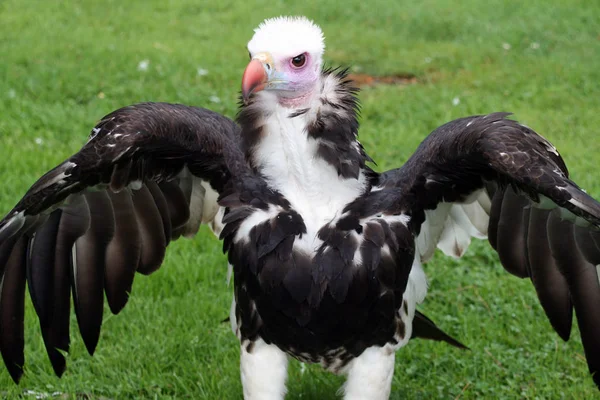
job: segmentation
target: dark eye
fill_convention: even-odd
[[[294,67],[299,68],[303,67],[305,65],[306,61],[306,56],[304,53],[294,57],[291,59],[291,63]]]

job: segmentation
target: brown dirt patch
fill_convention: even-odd
[[[417,78],[414,74],[408,73],[402,73],[384,76],[376,76],[364,73],[350,73],[347,78],[351,79],[358,87],[381,85],[406,85],[415,84],[418,82]]]

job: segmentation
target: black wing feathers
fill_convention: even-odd
[[[569,339],[572,325],[573,306],[567,280],[558,267],[557,262],[554,256],[548,233],[549,228],[548,223],[550,215],[553,211],[530,207],[529,224],[526,249],[528,254],[529,275],[535,288],[541,304],[552,325],[561,338],[565,341]]]
[[[61,226],[63,222],[63,210],[54,210],[43,225],[35,232],[35,236],[29,243],[27,262],[27,278],[31,298],[40,322],[40,326],[49,358],[56,374],[60,376],[63,372],[66,364],[64,357],[59,350],[68,351],[69,347],[70,284],[71,266],[69,261],[72,243],[69,247],[67,257],[63,254],[64,242],[61,232]]]
[[[575,238],[574,225],[562,219],[557,212],[553,210],[548,219],[548,236],[555,261],[558,268],[566,279],[574,306],[582,340],[590,373],[594,374],[594,380],[599,387],[600,385],[600,319],[598,310],[600,310],[600,283],[597,272],[596,265],[591,264],[578,250],[578,246]]]
[[[24,310],[26,279],[27,240],[22,236],[13,244],[11,252],[5,265],[2,280],[2,289],[0,293],[0,350],[6,366],[13,380],[17,383],[23,373],[24,357]]]
[[[193,174],[209,182],[219,193],[231,175],[223,155],[224,151],[235,153],[239,128],[231,120],[208,110],[175,104],[157,103],[143,103],[120,109],[104,117],[93,130],[89,140],[80,151],[46,174],[35,183],[12,211],[16,212],[24,210],[29,214],[34,215],[62,201],[72,193],[100,184],[111,184],[117,191],[132,181],[157,181],[172,180],[188,163]]]
[[[190,222],[191,208],[198,219],[202,218],[202,198],[192,198],[192,192],[200,190],[200,180],[208,182],[213,189],[222,192],[233,174],[227,163],[226,157],[234,168],[245,168],[237,145],[239,128],[231,120],[211,111],[182,105],[159,103],[145,103],[123,108],[104,117],[93,130],[88,141],[80,151],[40,178],[0,223],[0,270],[2,277],[0,296],[0,350],[14,380],[18,381],[22,373],[23,357],[23,309],[25,281],[29,283],[29,289],[51,363],[58,376],[65,370],[65,359],[61,352],[69,350],[69,320],[71,291],[80,332],[88,351],[92,354],[98,342],[102,322],[104,293],[112,313],[118,313],[126,304],[136,271],[147,274],[156,270],[162,263],[168,243],[182,234],[192,234],[191,229],[201,221]]]
[[[161,215],[153,197],[148,188],[144,185],[140,190],[134,191],[132,197],[136,219],[138,222],[141,240],[141,258],[137,270],[143,274],[150,274],[160,267],[166,251],[167,240],[166,238]]]
[[[51,301],[53,294],[51,285],[54,270],[56,241],[62,210],[57,210],[50,215],[46,221],[36,232],[34,237],[28,242],[27,273],[27,279],[32,302],[39,317],[42,326],[48,322],[50,311],[51,313]]]
[[[530,270],[527,250],[527,241],[529,226],[530,207],[529,206],[530,202],[527,197],[522,196],[517,193],[509,186],[498,191],[498,196],[493,199],[500,204],[498,212],[499,217],[496,226],[495,241],[494,248],[498,253],[501,262],[505,269],[512,274],[522,278],[530,276]]]
[[[89,208],[84,198],[80,196],[71,201],[63,210],[57,210],[53,212],[61,214],[56,240],[55,254],[52,280],[47,283],[52,288],[53,294],[51,300],[51,314],[46,323],[41,322],[42,333],[47,351],[54,371],[60,377],[66,368],[66,361],[61,351],[68,352],[70,343],[69,334],[71,295],[73,269],[75,265],[72,256],[73,247],[78,238],[84,235],[90,226]]]
[[[104,271],[105,290],[107,302],[112,312],[117,315],[127,302],[136,270],[140,263],[142,248],[142,239],[135,212],[132,197],[124,191],[116,192],[108,191],[114,214],[114,234],[106,249],[106,261]]]
[[[579,188],[568,176],[567,168],[553,145],[530,129],[514,121],[506,119],[506,112],[454,120],[435,130],[419,147],[414,155],[402,168],[382,174],[379,184],[383,189],[370,194],[368,199],[359,204],[351,204],[348,209],[356,214],[371,215],[376,212],[405,213],[411,216],[411,228],[418,234],[425,219],[424,210],[434,210],[440,202],[465,202],[476,190],[484,190],[491,200],[488,227],[488,238],[506,270],[519,277],[530,277],[541,303],[553,327],[564,340],[569,338],[574,307],[578,321],[589,367],[597,385],[600,386],[600,287],[596,266],[600,263],[600,204]]]
[[[89,211],[89,227],[85,233],[76,240],[73,254],[72,283],[74,307],[80,331],[88,352],[93,355],[99,338],[103,312],[104,268],[106,261],[106,250],[114,232],[114,217],[109,197],[105,191],[85,192],[84,198]]]

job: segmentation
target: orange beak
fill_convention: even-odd
[[[250,96],[253,93],[263,90],[268,80],[268,77],[264,63],[256,59],[252,59],[245,69],[242,80],[242,96],[244,103],[247,103]]]

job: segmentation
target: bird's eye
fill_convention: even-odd
[[[300,68],[304,66],[306,63],[306,55],[303,53],[292,58],[291,61],[292,66],[296,68]]]

